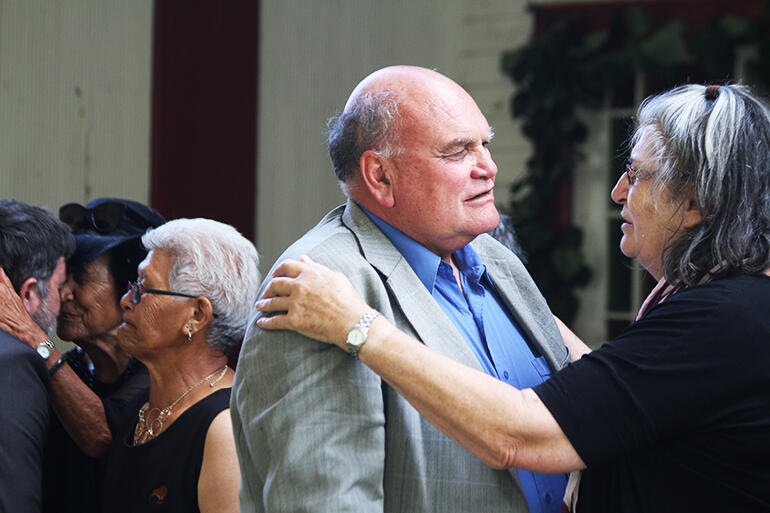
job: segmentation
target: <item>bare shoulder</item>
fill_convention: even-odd
[[[234,439],[232,429],[232,423],[230,413],[230,409],[226,408],[217,414],[209,427],[206,438],[205,446],[207,450],[210,444],[223,444],[232,443]]]
[[[205,441],[203,458],[198,485],[198,502],[202,513],[215,512],[238,512],[238,489],[240,482],[240,474],[235,446],[229,409],[224,409],[214,419],[209,427]]]

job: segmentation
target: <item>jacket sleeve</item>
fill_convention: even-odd
[[[38,355],[20,342],[2,340],[2,344],[19,344],[18,348],[0,354],[0,410],[2,417],[0,432],[0,511],[7,513],[32,513],[41,511],[42,493],[42,464],[44,447],[48,431],[49,419],[48,391],[49,379],[46,367]]]
[[[366,367],[339,349],[288,331],[262,331],[252,322],[244,343],[233,387],[231,410],[242,475],[240,499],[242,512],[316,511],[359,512],[382,511],[383,491],[385,418],[380,379]]]

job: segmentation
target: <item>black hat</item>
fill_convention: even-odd
[[[162,215],[150,207],[131,200],[115,198],[100,198],[90,202],[85,207],[77,203],[68,203],[59,208],[59,218],[72,229],[76,244],[76,251],[68,261],[68,266],[76,269],[84,266],[102,254],[122,244],[130,242],[141,246],[141,238],[149,229],[157,227],[166,222]]]

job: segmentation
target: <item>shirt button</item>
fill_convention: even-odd
[[[504,371],[503,375],[506,380],[509,378],[509,374],[508,371]]]

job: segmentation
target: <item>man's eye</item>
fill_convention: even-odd
[[[458,160],[464,158],[468,152],[466,148],[464,148],[460,150],[460,151],[446,155],[446,158],[454,160]]]

